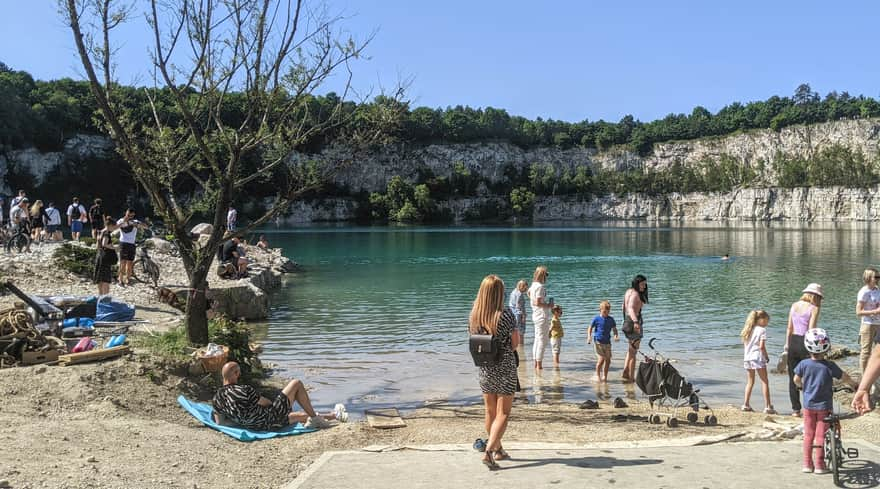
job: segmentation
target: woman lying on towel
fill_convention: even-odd
[[[237,362],[227,362],[222,369],[223,385],[213,397],[214,419],[218,424],[229,426],[238,426],[255,431],[268,431],[272,429],[297,423],[304,423],[306,428],[324,429],[330,426],[329,420],[348,421],[348,415],[343,404],[336,404],[332,412],[321,414],[316,413],[312,406],[304,385],[298,380],[291,380],[273,401],[263,397],[251,386],[239,384],[240,368]],[[298,402],[305,412],[290,412],[294,402]]]

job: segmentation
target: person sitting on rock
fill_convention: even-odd
[[[269,245],[265,236],[266,235],[260,235],[258,241],[256,245],[259,248],[263,250],[267,250],[269,249]]]
[[[337,403],[332,413],[318,414],[312,406],[304,385],[300,380],[292,380],[286,386],[273,400],[260,396],[256,389],[251,386],[238,383],[241,373],[239,364],[231,360],[222,367],[223,386],[218,390],[213,399],[214,419],[219,425],[238,426],[251,430],[265,431],[297,423],[304,423],[305,427],[321,429],[331,426],[328,421],[335,419],[345,423],[348,418],[344,405]],[[305,412],[291,412],[294,401],[299,403]]]
[[[221,261],[224,263],[230,263],[234,265],[239,277],[243,277],[247,276],[247,268],[248,260],[242,256],[239,247],[240,243],[240,239],[238,236],[234,236],[225,243],[223,245],[221,252]]]

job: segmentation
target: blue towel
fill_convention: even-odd
[[[278,431],[256,431],[220,425],[214,422],[213,417],[213,407],[207,404],[191,402],[182,395],[177,398],[179,404],[199,421],[212,428],[228,435],[240,441],[247,442],[283,436],[303,434],[312,432],[317,430],[306,428],[300,423],[282,428]]]

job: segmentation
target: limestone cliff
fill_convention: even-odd
[[[506,184],[513,175],[525,175],[534,164],[573,174],[581,166],[595,171],[637,169],[648,171],[664,170],[676,164],[705,167],[723,158],[760,171],[759,180],[768,188],[738,190],[726,193],[653,196],[638,195],[591,197],[537,197],[533,216],[538,219],[644,219],[873,220],[880,218],[873,197],[877,189],[812,188],[808,189],[777,189],[772,162],[780,155],[790,158],[809,158],[832,146],[841,146],[858,152],[874,162],[880,155],[880,119],[861,119],[785,128],[780,131],[760,130],[726,136],[655,144],[651,154],[644,157],[621,147],[602,152],[583,148],[561,149],[549,147],[526,150],[505,142],[491,142],[474,144],[390,145],[354,160],[345,148],[332,148],[319,155],[292,155],[292,160],[318,159],[351,161],[334,178],[338,188],[360,197],[335,197],[295,203],[278,224],[351,220],[364,213],[362,196],[369,192],[382,191],[393,176],[399,175],[412,182],[434,177],[452,178],[457,166],[480,179],[475,195],[438,202],[438,206],[458,220],[472,218],[479,207],[508,205]],[[68,180],[76,167],[89,166],[94,161],[113,161],[113,166],[121,165],[113,154],[110,141],[100,136],[76,136],[67,140],[61,152],[41,153],[36,150],[0,150],[0,194],[11,194],[11,180],[67,191],[81,183]],[[129,191],[124,185],[113,188]]]

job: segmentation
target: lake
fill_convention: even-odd
[[[858,346],[858,321],[853,310],[863,268],[874,261],[871,245],[880,228],[857,224],[786,225],[757,223],[691,226],[613,223],[535,227],[315,227],[267,231],[269,242],[305,268],[273,296],[271,317],[257,332],[266,345],[263,359],[276,364],[281,374],[304,379],[318,405],[347,402],[353,410],[376,406],[418,407],[433,399],[461,403],[480,400],[475,369],[467,352],[467,317],[481,279],[490,272],[501,276],[509,291],[519,279],[530,280],[536,265],[549,267],[548,295],[564,308],[564,336],[560,370],[546,368],[539,374],[521,367],[520,376],[531,402],[578,402],[599,396],[641,396],[619,381],[626,343],[615,343],[608,392],[592,383],[595,355],[586,342],[586,330],[602,299],[609,299],[619,323],[622,298],[634,274],[641,273],[649,278],[650,303],[644,309],[646,338],[657,337],[656,350],[674,360],[680,372],[700,387],[709,405],[741,404],[744,379],[739,333],[750,309],[765,308],[770,314],[768,349],[774,364],[783,345],[788,309],[809,281],[822,283],[826,296],[819,323],[829,331],[833,344]],[[771,393],[777,409],[788,411],[787,380],[783,375],[771,375]],[[529,313],[525,348],[529,352],[534,336]],[[756,408],[763,406],[758,388],[751,399]],[[850,358],[843,365],[857,365],[857,358]],[[727,252],[729,261],[719,259]]]

